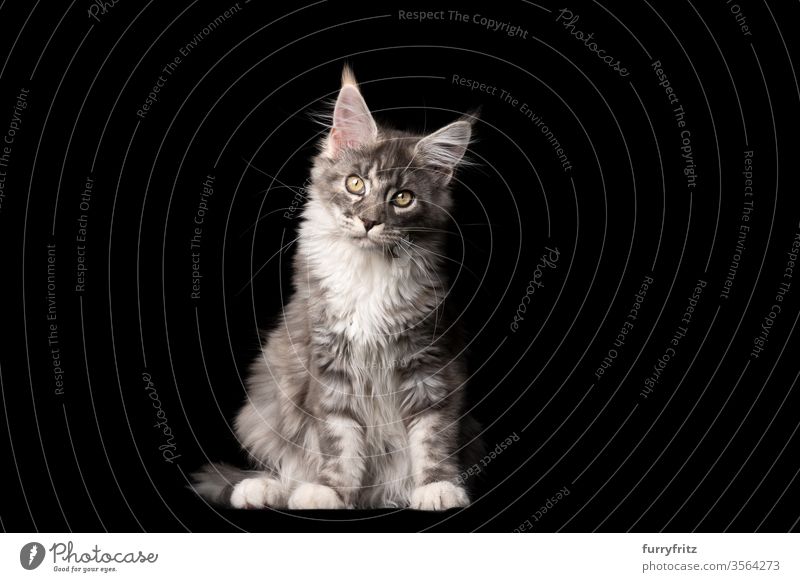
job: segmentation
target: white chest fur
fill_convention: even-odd
[[[402,324],[397,318],[418,294],[419,285],[412,274],[408,260],[387,257],[378,250],[360,248],[344,239],[333,239],[329,241],[315,240],[304,245],[309,268],[321,285],[326,308],[330,317],[333,331],[344,334],[351,342],[373,346],[391,343],[392,336],[398,332]]]

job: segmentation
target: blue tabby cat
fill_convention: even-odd
[[[453,203],[451,189],[454,173],[463,160],[472,135],[473,117],[466,116],[430,134],[420,135],[377,125],[350,70],[346,68],[327,132],[315,157],[294,260],[294,292],[277,325],[268,334],[247,380],[248,397],[235,422],[235,430],[255,469],[245,472],[225,465],[209,465],[196,475],[195,490],[208,499],[238,508],[338,509],[343,508],[406,507],[423,510],[444,510],[469,504],[468,492],[458,479],[461,467],[471,464],[478,448],[477,423],[465,413],[464,393],[467,376],[462,339],[445,300],[449,290],[446,278],[444,237]]]

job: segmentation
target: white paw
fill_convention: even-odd
[[[417,487],[412,493],[410,507],[417,510],[436,511],[444,510],[456,507],[464,507],[469,504],[469,499],[465,489],[446,481],[440,481]]]
[[[282,500],[284,496],[284,490],[282,484],[278,480],[268,477],[256,477],[245,479],[236,484],[232,493],[230,502],[233,507],[241,509],[262,508],[268,506],[273,507],[283,505]]]
[[[341,509],[345,507],[344,503],[337,492],[333,489],[329,487],[312,483],[303,483],[293,492],[288,501],[288,509]]]

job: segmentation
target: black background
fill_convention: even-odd
[[[385,3],[368,7],[332,0],[308,5],[246,2],[184,56],[144,118],[136,116],[165,65],[232,2],[120,2],[91,19],[88,0],[69,3],[0,3],[0,132],[7,137],[19,91],[28,88],[27,106],[14,136],[0,210],[3,303],[2,406],[10,446],[2,448],[2,526],[7,531],[430,530],[453,531],[784,531],[797,529],[798,459],[798,281],[792,281],[758,359],[750,352],[775,299],[799,221],[796,137],[800,99],[796,73],[798,3],[700,1],[570,2],[576,25],[630,71],[624,77],[608,67],[557,20],[563,4],[497,1],[483,6]],[[243,464],[230,423],[244,396],[242,380],[258,345],[258,330],[273,323],[290,289],[290,261],[297,222],[291,203],[304,182],[321,128],[312,118],[337,93],[343,62],[352,64],[375,117],[397,126],[432,130],[480,106],[472,168],[460,173],[451,245],[453,296],[471,333],[469,394],[490,450],[513,434],[518,439],[484,465],[471,507],[436,515],[407,511],[337,512],[231,511],[210,507],[186,490],[188,474],[210,459]],[[642,397],[644,382],[668,347],[699,279],[707,282],[686,333],[651,395]],[[684,110],[697,176],[694,188],[687,186],[680,128],[652,64],[659,59]],[[200,244],[201,298],[193,300],[191,242],[203,181],[215,176]],[[595,378],[646,276],[654,278],[634,326],[605,375]],[[511,325],[546,246],[559,249],[557,265],[545,269],[515,332]],[[179,456],[167,463],[146,374],[154,386]],[[57,344],[49,344],[48,245],[54,244]],[[541,128],[520,110],[523,103],[540,116],[567,153],[572,169],[564,171]],[[77,292],[78,218],[87,215],[86,288]],[[742,223],[744,151],[753,151],[753,208]],[[720,297],[743,223],[749,226],[729,297]],[[526,38],[492,31],[471,20],[475,14],[520,26]],[[442,10],[445,20],[423,22],[401,19],[398,10]],[[453,75],[499,87],[494,96],[453,83]],[[88,210],[79,208],[87,176],[95,180]],[[63,394],[56,391],[52,347],[63,371]],[[752,34],[744,34],[733,12],[738,9]],[[520,101],[514,105],[499,98],[503,88]],[[452,20],[448,11],[458,9],[469,21]]]

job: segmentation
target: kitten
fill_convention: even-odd
[[[460,467],[473,463],[479,451],[478,426],[464,411],[463,395],[467,376],[462,341],[446,306],[444,228],[451,219],[451,180],[467,149],[472,134],[472,117],[462,118],[424,137],[376,125],[350,70],[345,68],[331,123],[312,168],[308,200],[303,212],[294,264],[294,293],[276,328],[269,333],[247,381],[249,398],[235,420],[236,433],[258,469],[247,472],[220,465],[209,465],[196,475],[195,490],[208,499],[240,508],[336,509],[341,508],[407,507],[423,510],[444,510],[469,504],[468,492],[459,480]]]

